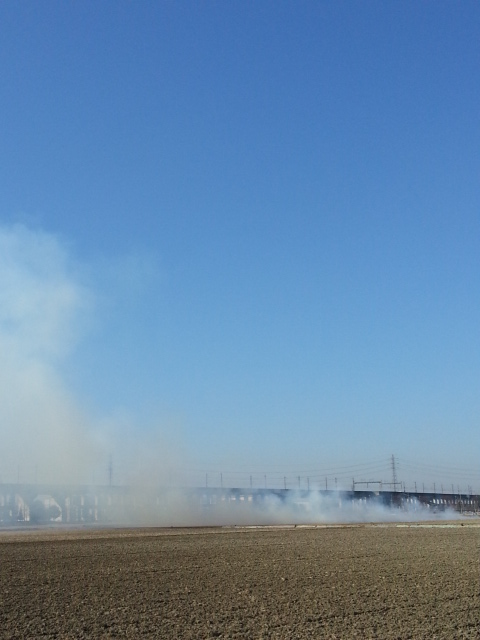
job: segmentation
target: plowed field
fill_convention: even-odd
[[[0,533],[0,637],[9,639],[46,638],[138,638],[203,639],[211,638],[266,639],[358,638],[447,640],[480,638],[480,527],[466,526],[361,526],[302,528],[155,530],[157,529],[13,534]]]

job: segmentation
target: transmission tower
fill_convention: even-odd
[[[394,490],[395,491],[396,491],[397,481],[396,468],[395,457],[392,453],[391,459],[392,477],[392,482]]]

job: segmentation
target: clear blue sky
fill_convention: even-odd
[[[478,466],[480,447],[480,8],[477,2],[37,2],[4,0],[0,5],[0,207],[1,347],[4,351],[0,374],[8,383],[3,399],[2,430],[15,423],[12,450],[28,449],[30,429],[47,434],[56,415],[73,415],[76,434],[84,423],[107,451],[120,442],[162,441],[160,459],[184,469],[306,474],[330,467],[375,461],[389,478],[388,457],[397,454],[401,477],[422,481],[414,463],[471,471]]]

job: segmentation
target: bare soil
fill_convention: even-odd
[[[342,527],[161,530],[65,531],[0,534],[0,637],[11,639],[157,638],[178,639],[321,639],[480,639],[480,528],[473,526],[397,526],[364,525]]]

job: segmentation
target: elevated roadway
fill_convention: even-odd
[[[354,491],[232,488],[171,488],[89,485],[24,484],[0,484],[0,526],[25,525],[37,523],[60,523],[69,524],[92,523],[104,524],[136,520],[137,516],[154,521],[161,516],[175,511],[177,506],[206,514],[216,512],[223,508],[256,509],[258,514],[263,509],[280,508],[284,505],[294,508],[300,514],[302,509],[311,510],[322,505],[340,509],[348,505],[375,505],[413,511],[425,509],[430,513],[451,510],[461,513],[480,513],[480,494],[359,490]]]

